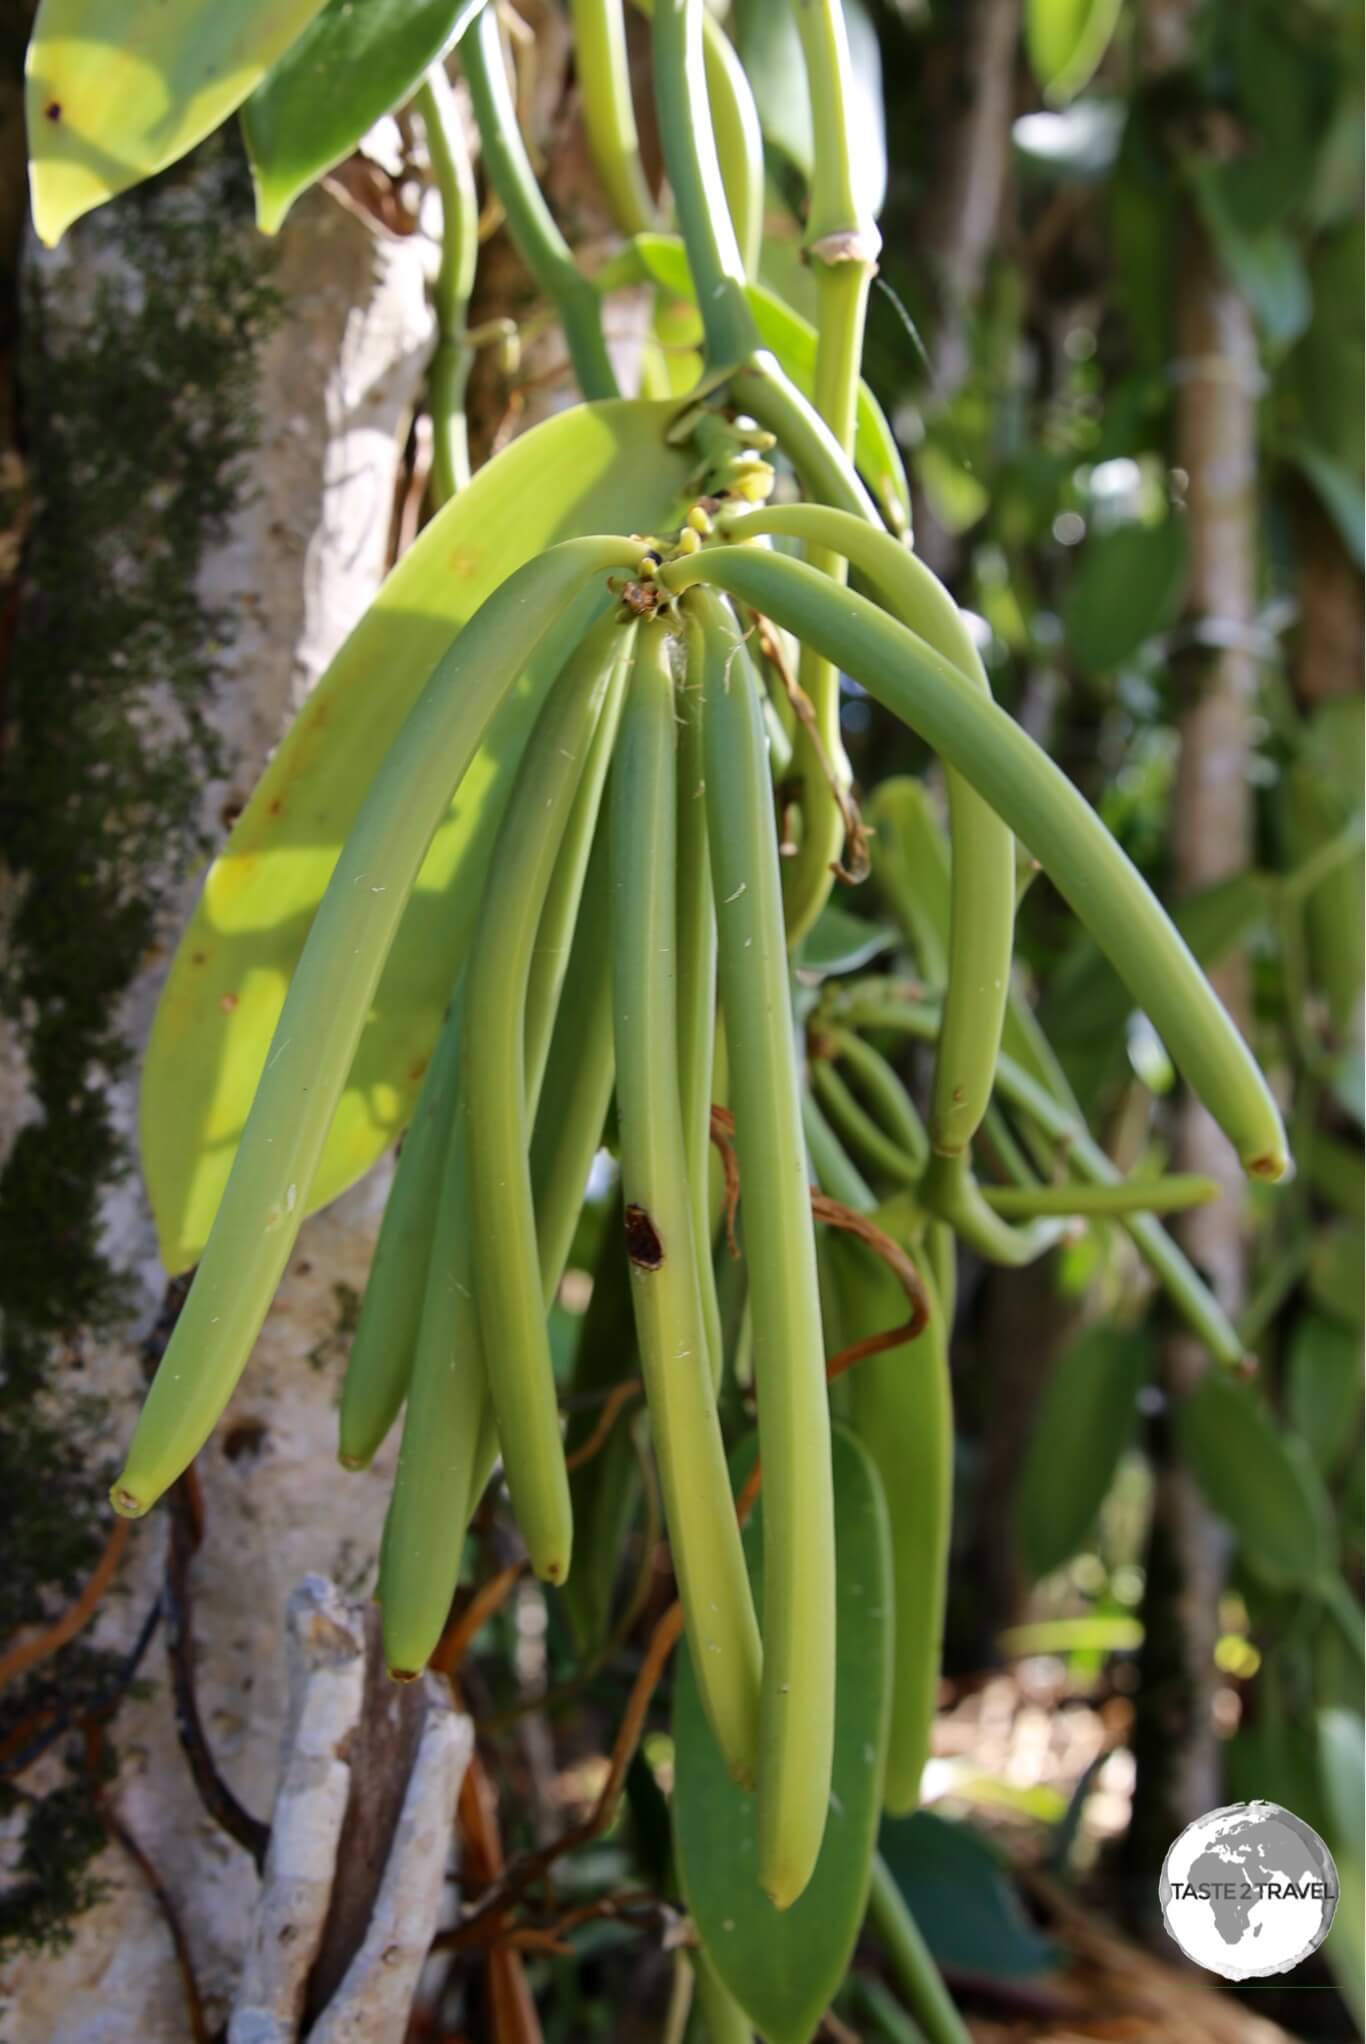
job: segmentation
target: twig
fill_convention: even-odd
[[[503,1605],[512,1591],[527,1573],[529,1562],[524,1558],[498,1571],[478,1589],[464,1608],[449,1624],[430,1660],[430,1669],[453,1682],[468,1649],[483,1626]]]
[[[813,1215],[820,1221],[858,1236],[887,1263],[904,1287],[912,1306],[912,1317],[906,1324],[864,1338],[839,1351],[826,1362],[826,1379],[829,1384],[867,1357],[915,1340],[928,1323],[932,1308],[924,1283],[908,1255],[872,1221],[812,1187],[810,1191]],[[759,1496],[762,1480],[762,1464],[756,1459],[737,1498],[737,1517],[743,1526]]]
[[[99,1723],[112,1716],[134,1679],[163,1615],[160,1596],[151,1605],[135,1640],[107,1691],[81,1712],[51,1702],[30,1713],[0,1743],[0,1779],[14,1780],[40,1759],[58,1739],[78,1726],[91,1722]]]
[[[504,1856],[498,1824],[496,1794],[476,1750],[464,1775],[458,1803],[458,1817],[469,1872],[481,1885],[492,1886],[504,1873]],[[540,2037],[539,2024],[525,1979],[520,1956],[515,1950],[494,1947],[488,1951],[486,1973],[495,2044],[534,2044]],[[441,1948],[445,1938],[437,1937],[431,1949]]]
[[[728,1246],[731,1257],[738,1260],[741,1254],[735,1227],[735,1220],[740,1194],[739,1170],[734,1141],[735,1126],[733,1114],[714,1103],[710,1111],[710,1138],[721,1156],[724,1176],[725,1220]]]
[[[869,832],[863,821],[857,802],[836,774],[819,732],[818,721],[810,698],[790,671],[776,633],[769,620],[759,616],[759,647],[777,672],[797,718],[805,728],[816,760],[842,818],[848,865],[837,859],[831,861],[831,870],[847,885],[860,885],[870,873]]]
[[[200,1799],[211,1818],[250,1855],[259,1873],[263,1869],[271,1828],[247,1811],[219,1775],[203,1727],[196,1691],[190,1579],[190,1561],[203,1536],[202,1498],[193,1467],[174,1485],[169,1498],[171,1525],[162,1595],[177,1733]]]
[[[97,1563],[82,1591],[65,1612],[37,1637],[10,1647],[0,1658],[0,1689],[55,1653],[77,1635],[92,1619],[117,1570],[131,1531],[131,1521],[116,1517]]]
[[[572,1473],[587,1464],[605,1445],[620,1415],[627,1405],[640,1395],[642,1388],[640,1380],[632,1378],[613,1387],[605,1402],[604,1408],[592,1432],[584,1442],[566,1458],[566,1469]]]
[[[902,1285],[912,1308],[912,1318],[906,1330],[896,1332],[896,1339],[874,1337],[882,1347],[896,1346],[902,1341],[914,1340],[928,1324],[932,1310],[930,1298],[919,1272],[907,1252],[868,1217],[831,1198],[813,1187],[810,1194],[813,1215],[817,1220],[858,1237],[883,1260]],[[845,1361],[838,1370],[831,1364],[827,1373],[832,1378],[851,1365]],[[851,1361],[859,1359],[845,1350]]]
[[[649,1450],[632,1434],[629,1439],[637,1460],[646,1501],[646,1523],[641,1542],[641,1557],[632,1590],[606,1638],[573,1675],[511,1705],[474,1719],[479,1735],[498,1733],[530,1713],[549,1713],[577,1697],[625,1644],[646,1606],[654,1573],[654,1555],[662,1534],[658,1486]]]
[[[607,1777],[589,1816],[551,1843],[512,1862],[502,1879],[465,1919],[435,1940],[433,1949],[457,1949],[489,1940],[479,1929],[492,1918],[503,1918],[525,1890],[543,1877],[561,1856],[595,1840],[610,1824],[656,1688],[683,1628],[682,1606],[677,1601],[667,1609],[654,1628],[644,1660],[636,1676],[612,1752]]]

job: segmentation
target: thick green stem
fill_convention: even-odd
[[[625,27],[621,0],[571,0],[575,65],[589,147],[620,230],[629,235],[647,231],[654,225],[655,209],[642,164],[630,84]]]
[[[432,499],[437,509],[467,485],[470,475],[465,395],[473,354],[467,339],[468,309],[475,278],[478,237],[478,201],[472,167],[452,89],[442,62],[430,68],[415,98],[426,132],[428,151],[442,207],[441,259],[433,297],[439,339],[429,370],[429,402],[433,433]]]
[[[704,61],[711,113],[721,174],[744,273],[752,279],[759,275],[765,195],[765,172],[762,133],[753,93],[736,50],[718,20],[707,10],[703,18]]]
[[[1053,1217],[1035,1219],[1017,1227],[993,1211],[972,1175],[967,1152],[948,1153],[933,1152],[918,1186],[919,1195],[926,1207],[951,1226],[960,1239],[988,1261],[1009,1267],[1021,1267],[1035,1260],[1062,1240],[1067,1228],[1067,1220]]]
[[[758,338],[744,292],[745,270],[727,202],[708,106],[703,45],[704,0],[653,0],[653,47],[656,108],[664,159],[703,321],[707,366],[713,371],[726,371],[757,352]]]
[[[852,453],[867,301],[881,239],[873,222],[863,212],[855,188],[850,128],[852,98],[848,46],[840,0],[797,0],[794,13],[803,47],[811,108],[814,156],[805,249],[815,277],[818,337],[814,407],[845,455]],[[838,668],[813,648],[803,644],[798,679],[815,712],[815,732],[803,727],[795,746],[803,828],[797,854],[784,871],[785,908],[790,944],[799,944],[829,897],[843,838],[843,817],[826,775],[831,771],[845,788],[851,777],[840,736]],[[848,571],[840,555],[813,546],[807,554],[812,566],[842,581]]]
[[[522,140],[503,55],[496,7],[484,6],[459,43],[462,66],[470,89],[487,177],[503,207],[513,240],[541,290],[552,302],[564,331],[578,383],[587,399],[618,397],[618,384],[606,349],[598,292],[578,268],[542,194]]]

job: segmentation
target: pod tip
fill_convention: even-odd
[[[419,1680],[422,1673],[422,1669],[407,1669],[390,1666],[387,1671],[390,1680],[398,1684],[411,1684]]]
[[[140,1498],[135,1492],[121,1484],[116,1484],[110,1491],[110,1501],[116,1513],[124,1518],[135,1519],[142,1517],[147,1513],[153,1500]]]
[[[764,1892],[776,1910],[783,1912],[790,1908],[805,1890],[806,1882],[795,1880],[789,1873],[761,1882]]]
[[[369,1468],[371,1457],[340,1452],[338,1457],[339,1465],[348,1472],[360,1471]]]
[[[1294,1164],[1287,1151],[1281,1148],[1253,1157],[1246,1166],[1249,1176],[1268,1182],[1288,1181],[1294,1177]]]

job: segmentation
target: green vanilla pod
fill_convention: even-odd
[[[716,1029],[716,930],[708,846],[700,689],[687,684],[676,692],[679,717],[677,825],[677,956],[679,1085],[703,1306],[714,1383],[719,1387],[722,1368],[722,1341],[712,1253],[711,1126]],[[701,673],[701,664],[689,651],[688,674]]]
[[[399,1464],[386,1529],[380,1589],[387,1664],[397,1672],[415,1673],[428,1661],[445,1625],[456,1586],[463,1536],[499,1451],[471,1264],[476,1233],[469,1201],[462,1119],[454,1119],[446,1160],[436,1239],[424,1298]],[[604,1088],[586,1046],[570,1067],[576,1075],[593,1066],[583,1080],[597,1104],[596,1119],[564,1110],[567,1088],[558,1088],[551,1044],[562,1042],[565,1021],[592,1012],[589,996],[604,974],[583,942],[602,924],[605,853],[584,874],[585,838],[592,838],[616,725],[621,687],[599,714],[536,935],[536,955],[528,986],[525,1032],[526,1110],[536,1118],[537,1142],[556,1132],[554,1156],[565,1164],[534,1183],[542,1307],[547,1310],[560,1282],[610,1087],[610,1055]],[[567,968],[558,965],[571,927],[575,937]],[[610,1014],[604,1010],[599,1025],[610,1036]],[[549,1103],[544,1114],[536,1110],[542,1093]]]
[[[857,1098],[830,1060],[820,1057],[811,1066],[811,1084],[818,1103],[843,1142],[856,1152],[866,1168],[896,1185],[911,1187],[918,1185],[922,1166],[890,1137]]]
[[[614,1070],[611,983],[608,798],[596,832],[541,1089],[545,1110],[537,1114],[531,1149],[531,1172],[545,1296],[553,1296],[568,1258],[592,1161],[599,1147],[613,1085]]]
[[[951,768],[946,773],[952,854],[946,993],[931,1104],[931,1136],[936,1151],[959,1152],[969,1145],[988,1103],[1009,993],[1015,906],[1015,845],[1012,831],[966,779]],[[830,516],[822,505],[781,506],[725,519],[725,530],[735,535],[776,534],[801,539],[823,553],[846,550],[849,563],[866,574],[892,612],[990,700],[991,692],[986,670],[960,610],[936,576],[898,541],[862,521]]]
[[[561,542],[509,577],[470,620],[435,670],[376,775],[313,922],[280,1018],[220,1206],[184,1309],[149,1392],[113,1495],[116,1510],[137,1517],[179,1476],[204,1443],[234,1390],[293,1248],[315,1171],[389,950],[428,847],[494,713],[534,652],[590,577],[634,564],[636,551],[622,539],[595,537]]]
[[[485,1359],[512,1506],[537,1575],[560,1582],[569,1574],[572,1515],[553,1365],[541,1294],[540,1265],[529,1158],[531,1129],[527,1097],[526,1004],[535,942],[580,780],[604,706],[627,673],[637,628],[611,612],[586,637],[560,673],[523,758],[494,854],[468,966],[467,996],[471,1021],[463,1055],[467,1178],[479,1239],[474,1277]]]
[[[875,1110],[879,1127],[918,1165],[923,1164],[929,1148],[922,1120],[899,1077],[879,1051],[861,1037],[837,1027],[827,1033],[832,1055],[846,1064],[869,1107]],[[948,1004],[946,1000],[941,1031],[947,1026]]]
[[[706,780],[720,975],[740,1179],[763,1471],[766,1538],[763,1604],[764,1666],[758,1785],[759,1882],[776,1906],[786,1908],[803,1892],[818,1856],[826,1822],[833,1751],[835,1555],[830,1433],[815,1243],[803,1138],[775,823],[757,679],[729,607],[700,590],[685,608],[700,620],[703,646]]]
[[[1173,1238],[1150,1212],[1121,1217],[1120,1224],[1183,1318],[1223,1366],[1241,1368],[1247,1351],[1236,1329]],[[1036,1077],[1012,1058],[1004,1055],[998,1060],[997,1083],[1002,1098],[1034,1124],[1065,1155],[1068,1169],[1087,1186],[1112,1187],[1127,1184],[1119,1169],[1089,1133],[1076,1110],[1058,1101]],[[839,1012],[849,1023],[903,1032],[923,1041],[933,1041],[938,1027],[938,1007],[933,1001],[888,999],[886,982],[874,981],[869,992],[855,985],[840,994]]]
[[[406,1395],[417,1339],[458,1081],[461,995],[455,994],[399,1154],[346,1367],[339,1418],[339,1460],[349,1469],[366,1468],[391,1428]]]
[[[978,790],[1039,861],[1149,1015],[1177,1065],[1232,1142],[1249,1174],[1271,1180],[1284,1176],[1290,1164],[1281,1115],[1250,1050],[1155,896],[1077,789],[1023,730],[927,643],[864,597],[765,547],[723,544],[670,562],[659,573],[673,595],[707,582],[817,643]],[[845,539],[852,554],[860,522],[851,518]]]
[[[396,1680],[416,1679],[434,1651],[446,1623],[457,1583],[464,1536],[482,1481],[478,1447],[491,1408],[472,1270],[475,1230],[465,1163],[461,1106],[458,1100],[452,1122],[393,1489],[386,1519],[379,1582],[385,1664]]]
[[[624,1227],[637,1335],[675,1570],[703,1704],[726,1762],[739,1780],[754,1780],[759,1732],[761,1649],[731,1492],[708,1352],[678,1079],[676,967],[676,715],[669,635],[660,623],[643,624],[614,763],[611,787],[613,1007]]]

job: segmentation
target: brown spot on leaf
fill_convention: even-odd
[[[63,109],[60,102],[53,100],[44,109],[44,118],[53,123],[61,121]]]
[[[231,992],[225,992],[220,998],[219,1006],[222,1012],[227,1013],[233,1012],[239,1004],[239,996]]]
[[[664,1249],[658,1233],[649,1215],[644,1208],[633,1204],[625,1207],[624,1222],[628,1254],[633,1265],[640,1269],[653,1271],[661,1267],[664,1260]]]

